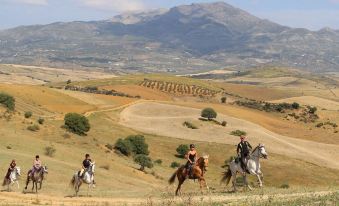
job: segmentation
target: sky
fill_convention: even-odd
[[[170,8],[177,5],[206,2],[214,2],[219,0],[0,0],[0,29],[5,29],[23,25],[44,24],[55,22],[82,21],[99,20],[108,19],[120,13],[128,11],[134,11],[147,10],[159,8]],[[311,30],[318,30],[325,27],[329,27],[335,29],[339,29],[339,0],[225,0],[225,2],[251,13],[252,14],[261,18],[268,19],[277,23],[288,26],[293,27],[307,28]]]

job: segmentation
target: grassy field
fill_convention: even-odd
[[[257,188],[252,192],[229,193],[231,187],[219,184],[223,170],[224,161],[235,155],[235,146],[231,144],[188,140],[140,132],[118,124],[125,105],[131,105],[135,103],[135,99],[83,93],[60,90],[41,86],[35,86],[0,84],[0,90],[13,95],[17,101],[17,111],[10,121],[0,118],[0,171],[4,174],[11,159],[15,158],[22,169],[23,175],[30,168],[35,154],[41,154],[43,163],[49,166],[49,173],[38,198],[31,194],[22,195],[16,188],[14,193],[0,193],[0,201],[10,204],[14,202],[24,205],[30,204],[99,205],[107,205],[118,202],[136,205],[149,205],[152,198],[158,199],[165,196],[170,202],[176,186],[169,186],[167,180],[175,170],[169,166],[172,162],[185,163],[183,159],[176,157],[176,147],[180,144],[186,144],[195,143],[200,154],[206,153],[210,155],[210,165],[206,177],[212,192],[211,196],[203,196],[206,201],[201,201],[201,205],[247,204],[245,197],[253,195],[253,204],[262,205],[268,205],[270,200],[272,204],[281,205],[280,198],[270,199],[278,195],[319,191],[338,191],[339,179],[336,170],[310,163],[306,160],[279,155],[270,150],[269,160],[262,161],[262,165],[265,176],[263,190]],[[219,113],[246,120],[261,126],[273,132],[295,138],[331,144],[337,144],[334,137],[322,129],[310,129],[310,125],[296,124],[281,119],[280,115],[253,110],[226,104],[203,102],[197,102],[196,99],[174,98],[167,94],[145,88],[141,89],[136,84],[144,78],[153,78],[163,81],[172,81],[193,84],[216,89],[220,89],[220,83],[214,83],[180,77],[171,77],[161,75],[127,76],[104,80],[97,80],[72,83],[83,86],[99,86],[103,88],[120,90],[127,93],[140,94],[141,98],[194,108],[214,107]],[[105,144],[114,144],[118,138],[122,138],[132,134],[144,134],[150,150],[150,157],[154,160],[161,159],[162,163],[151,169],[141,172],[131,158],[124,157],[106,148]],[[90,153],[97,164],[96,178],[98,186],[90,192],[92,197],[70,198],[74,193],[68,184],[73,173],[81,167],[81,162],[85,153]],[[61,128],[63,115],[68,112],[76,112],[86,114],[91,124],[91,129],[87,136],[78,136],[67,132]],[[197,182],[189,181],[182,187],[186,195],[174,201],[172,205],[185,205],[192,193],[198,205],[200,197],[199,188]],[[27,130],[28,125],[36,124],[38,117],[44,115],[51,115],[59,118],[46,118],[45,122],[36,133]],[[257,88],[243,87],[239,90],[231,90],[242,95],[267,91],[274,93],[275,90]],[[290,97],[284,92],[272,95],[268,94],[261,97],[266,100]],[[324,198],[336,199],[338,194],[333,193],[311,198],[321,202]],[[292,200],[298,203],[308,203],[306,199],[298,196],[286,198],[287,203]],[[47,146],[52,146],[57,150],[53,157],[45,155],[45,150]],[[24,111],[33,111],[33,117],[29,119],[23,117]],[[256,195],[267,195],[265,199],[257,200]],[[324,110],[323,116],[332,115],[336,117],[334,112],[328,113]],[[289,185],[290,189],[281,189],[281,185]],[[81,195],[87,195],[87,190],[82,188]],[[249,182],[256,184],[255,178],[251,177]],[[24,181],[22,177],[21,187]],[[225,88],[230,85],[224,84]]]

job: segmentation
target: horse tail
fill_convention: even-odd
[[[175,180],[177,173],[178,169],[177,171],[173,173],[173,174],[168,181],[169,184],[173,184],[175,181]]]
[[[76,177],[74,174],[70,182],[70,186],[73,187],[74,187],[76,179]]]
[[[225,182],[226,182],[226,185],[228,185],[232,176],[232,173],[230,168],[229,165],[227,171],[223,172],[223,177],[221,181],[222,183]]]

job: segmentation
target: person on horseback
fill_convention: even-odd
[[[42,166],[42,163],[38,154],[37,156],[36,154],[35,159],[33,162],[33,166],[31,170],[29,170],[28,175],[29,176],[33,175],[35,172],[40,170]]]
[[[252,150],[252,146],[250,145],[248,141],[244,140],[247,138],[245,136],[241,135],[240,138],[241,142],[238,144],[237,148],[237,152],[238,156],[240,156],[241,161],[241,166],[244,172],[245,174],[245,172],[249,173],[249,171],[247,169],[247,165],[246,167],[247,160],[249,156],[250,150]]]
[[[186,160],[187,158],[187,162],[185,166],[186,175],[185,176],[185,177],[189,176],[188,177],[192,178],[192,174],[194,165],[197,159],[197,152],[195,148],[195,145],[194,144],[190,144],[190,149],[186,155],[185,156]]]
[[[82,163],[82,168],[79,174],[80,177],[83,178],[86,171],[88,171],[88,170],[92,163],[92,159],[91,161],[90,156],[91,155],[87,154],[86,153],[85,158]],[[95,184],[95,182],[93,179],[93,184]],[[93,175],[94,177],[94,174]]]
[[[3,185],[4,186],[6,182],[6,180],[10,179],[10,175],[12,171],[13,171],[16,166],[16,161],[14,160],[12,160],[9,167],[4,180]]]

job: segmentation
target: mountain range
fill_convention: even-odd
[[[316,31],[312,31],[301,28],[292,28],[253,16],[247,12],[222,2],[178,6],[173,8],[133,13],[127,13],[116,16],[108,20],[84,22],[60,22],[44,25],[23,26],[11,29],[0,31],[0,63],[40,65],[71,68],[104,68],[111,71],[124,73],[139,72],[165,72],[182,73],[204,71],[217,68],[244,69],[267,65],[296,67],[315,72],[339,71],[339,31],[327,28]]]

